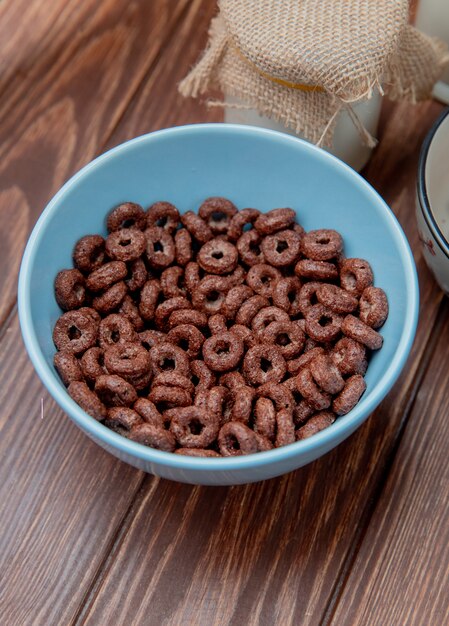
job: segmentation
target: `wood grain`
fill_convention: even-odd
[[[411,242],[419,272],[422,320],[409,362],[395,388],[371,418],[349,440],[322,459],[290,475],[259,484],[229,488],[201,488],[171,483],[143,475],[109,456],[84,437],[56,407],[38,381],[20,343],[17,321],[9,312],[14,302],[15,278],[24,238],[49,197],[72,172],[99,152],[133,136],[169,125],[221,119],[222,112],[178,95],[176,87],[205,43],[207,25],[215,10],[214,0],[156,0],[152,2],[115,0],[54,3],[46,21],[39,9],[42,3],[5,0],[0,6],[0,31],[23,15],[17,30],[26,40],[23,51],[15,56],[17,38],[4,48],[13,88],[0,97],[0,239],[8,267],[0,277],[0,321],[6,319],[0,339],[0,459],[0,528],[0,612],[2,623],[10,624],[193,624],[197,625],[316,624],[344,615],[345,607],[359,624],[382,618],[385,625],[410,615],[398,599],[406,567],[411,570],[407,599],[417,594],[413,606],[420,616],[425,608],[438,624],[446,609],[442,594],[447,556],[443,546],[435,570],[437,591],[421,595],[423,580],[401,536],[420,540],[416,526],[440,532],[446,503],[442,480],[432,494],[432,479],[440,481],[442,471],[421,453],[416,460],[410,451],[419,447],[416,422],[431,450],[439,445],[417,406],[435,416],[448,408],[446,394],[436,393],[433,353],[437,343],[433,324],[447,325],[447,308],[422,259],[414,221],[414,190],[418,151],[427,130],[442,108],[436,104],[383,106],[380,145],[364,174],[392,206]],[[420,555],[426,575],[440,537],[447,544],[445,530],[433,541],[429,535]],[[378,601],[388,580],[390,608],[379,612],[353,571],[357,574]],[[388,558],[388,545],[406,551],[403,570]],[[401,514],[410,495],[419,512],[407,526]],[[428,475],[417,495],[413,495],[414,480],[422,464]],[[428,520],[428,503],[437,511],[435,523]],[[398,470],[405,463],[414,464],[414,474]],[[439,347],[439,368],[445,367],[443,348]],[[377,535],[379,523],[388,541]],[[436,457],[444,462],[442,445]],[[43,398],[44,420],[39,416]]]
[[[436,348],[416,400],[406,429],[384,490],[344,588],[332,621],[336,625],[376,625],[394,624],[421,625],[449,623],[449,597],[447,591],[447,583],[449,576],[449,526],[447,522],[447,513],[449,505],[449,466],[447,462],[447,451],[449,447],[449,432],[447,428],[447,418],[449,410],[449,369],[447,365],[447,347],[449,340],[449,307],[445,301],[442,323],[434,330],[437,334]]]
[[[0,126],[0,189],[5,192],[0,198],[0,215],[12,211],[7,202],[3,203],[15,189],[20,189],[21,201],[28,207],[26,223],[21,225],[27,235],[46,203],[67,178],[99,152],[123,114],[145,74],[152,67],[187,7],[188,1],[160,0],[153,2],[129,2],[125,0],[105,0],[100,3],[90,0],[82,0],[81,9],[73,9],[79,18],[73,20],[65,13],[70,7],[66,7],[61,14],[66,17],[54,39],[65,43],[60,54],[50,46],[43,46],[42,53],[50,55],[50,59],[38,61],[36,71],[32,70],[0,99],[8,109]],[[7,273],[0,273],[0,326],[13,305],[16,293],[16,272],[23,249],[23,240],[10,246],[11,224],[3,218],[0,222],[0,247],[8,248]],[[31,3],[38,13],[43,10],[42,4],[37,0]],[[83,26],[79,12],[83,15],[86,22]]]
[[[2,402],[0,452],[0,501],[8,504],[0,508],[0,523],[3,531],[0,540],[0,620],[6,624],[65,623],[75,619],[95,577],[125,525],[129,507],[140,486],[142,474],[111,457],[85,438],[57,408],[39,382],[21,344],[17,318],[9,316],[0,340],[0,398]],[[5,320],[14,301],[16,274],[25,238],[41,207],[74,169],[98,152],[134,94],[135,88],[174,34],[186,3],[160,2],[156,3],[102,3],[102,20],[93,15],[76,52],[60,70],[60,77],[49,62],[47,76],[40,76],[34,86],[36,95],[45,80],[50,88],[44,107],[37,96],[35,101],[27,103],[33,123],[24,127],[20,140],[10,141],[11,148],[0,168],[2,191],[0,195],[0,242],[6,265],[1,277],[0,318]]]

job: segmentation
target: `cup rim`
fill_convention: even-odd
[[[427,134],[421,148],[418,165],[417,190],[417,194],[420,206],[424,219],[438,246],[445,256],[449,259],[449,242],[442,232],[432,210],[430,200],[427,192],[426,177],[426,167],[430,149],[433,141],[441,125],[449,115],[449,106],[439,116]]]
[[[122,143],[91,161],[66,182],[50,201],[39,218],[29,238],[23,257],[19,275],[18,294],[18,308],[20,324],[26,349],[38,375],[49,393],[81,429],[93,438],[101,441],[105,446],[148,463],[182,470],[206,472],[258,469],[300,456],[305,459],[319,449],[324,449],[333,443],[337,444],[360,426],[392,388],[402,370],[411,348],[416,330],[419,306],[419,292],[417,274],[410,246],[397,219],[380,195],[358,173],[334,156],[300,139],[275,131],[243,125],[209,123],[173,127],[149,133]],[[349,413],[324,430],[305,440],[257,454],[224,458],[203,458],[184,456],[153,449],[129,440],[111,431],[82,410],[69,396],[61,383],[57,382],[40,348],[30,311],[30,275],[40,239],[60,201],[72,186],[78,184],[83,177],[120,153],[126,153],[140,143],[152,142],[170,136],[194,135],[199,134],[238,134],[248,137],[257,136],[288,145],[301,144],[303,150],[314,155],[321,162],[328,162],[346,174],[356,186],[362,186],[381,209],[383,217],[396,241],[401,261],[405,268],[407,279],[407,301],[409,305],[409,314],[406,318],[397,349],[385,371],[368,395]]]

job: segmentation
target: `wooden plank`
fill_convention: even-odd
[[[64,47],[82,25],[91,12],[92,6],[91,0],[56,2],[47,3],[44,11],[41,2],[25,0],[4,0],[0,5],[0,40],[2,44],[0,52],[0,120],[3,120],[5,113],[21,100],[29,87],[37,77],[42,76],[51,63],[64,52]],[[27,98],[22,104],[27,105]]]
[[[0,420],[0,501],[8,504],[0,507],[0,525],[4,530],[0,538],[0,622],[8,624],[60,624],[74,621],[95,582],[97,573],[107,566],[109,553],[127,527],[127,521],[134,512],[132,506],[144,475],[116,460],[87,439],[60,411],[39,382],[21,344],[17,317],[10,314],[0,334],[0,399],[3,405]],[[75,62],[48,111],[28,130],[9,158],[9,168],[0,169],[7,183],[0,196],[1,217],[0,224],[3,259],[7,258],[2,289],[4,317],[15,288],[15,275],[24,241],[40,207],[69,174],[82,162],[97,153],[132,96],[120,87],[125,80],[123,69],[106,76],[114,85],[101,103],[91,93],[99,69],[106,71],[111,59],[102,61],[102,56],[117,34],[113,21],[115,3],[109,3],[107,18],[112,36],[107,39],[105,26],[94,38],[99,51],[87,51],[82,66]],[[179,10],[169,17],[171,2],[143,3],[141,16],[135,13],[136,3],[129,9],[125,23],[129,39],[141,38],[139,57],[133,47],[127,50],[142,67],[150,68],[161,54],[170,57],[170,45],[179,38]],[[192,62],[204,44],[205,28],[215,6],[197,0],[188,5],[188,30],[183,22],[182,45],[190,44],[186,63]],[[75,85],[70,96],[66,89],[76,77],[72,73],[77,68],[85,88],[78,97]],[[191,44],[195,27],[202,24],[204,34],[195,45]],[[153,42],[148,41],[148,11],[153,11]],[[129,59],[127,82],[134,86],[133,63]],[[159,102],[163,110],[164,95],[160,93]],[[191,111],[201,108],[192,102]],[[82,100],[83,93],[88,95],[86,104]],[[145,29],[145,38],[138,29]],[[41,420],[41,399],[44,409]]]
[[[437,328],[436,349],[415,403],[385,488],[344,588],[331,623],[340,626],[400,624],[414,625],[449,624],[449,597],[447,591],[449,572],[449,526],[447,522],[447,513],[449,505],[449,466],[447,462],[447,451],[449,447],[449,432],[447,428],[447,418],[449,410],[449,369],[447,365],[447,347],[449,340],[449,308],[445,302],[441,325]]]
[[[42,209],[54,193],[73,172],[94,157],[119,121],[145,74],[153,65],[188,4],[187,0],[130,3],[126,0],[106,0],[100,3],[84,0],[83,7],[89,10],[89,18],[84,28],[79,28],[73,36],[69,27],[64,27],[58,38],[66,37],[64,52],[55,58],[53,63],[42,63],[42,73],[25,78],[26,98],[20,84],[11,92],[12,106],[0,125],[0,215],[10,214],[13,209],[9,203],[11,196],[15,206],[18,201],[20,226],[14,226],[6,219],[0,220],[0,248],[8,250],[0,278],[0,326],[12,308],[16,294],[16,276],[25,237]],[[17,241],[12,230],[20,227],[21,239]],[[16,91],[21,96],[16,103]]]
[[[1,337],[0,394],[2,409],[0,420],[0,499],[7,505],[0,508],[0,524],[3,530],[0,540],[0,612],[2,624],[66,624],[75,619],[97,573],[105,562],[114,543],[126,527],[128,510],[140,486],[142,474],[105,453],[84,437],[57,408],[39,382],[21,344],[17,318],[9,315]],[[4,260],[1,288],[0,309],[5,319],[14,300],[15,274],[26,235],[42,206],[70,173],[97,152],[124,111],[145,71],[150,69],[163,49],[169,45],[187,5],[192,19],[199,6],[199,2],[120,3],[115,1],[101,3],[103,21],[94,17],[84,32],[83,44],[58,78],[51,67],[41,81],[55,82],[43,105],[39,100],[29,105],[36,118],[3,161],[0,170],[1,185],[0,206],[0,243]],[[43,420],[41,416],[41,399],[43,403]]]
[[[117,546],[108,568],[99,576],[96,589],[83,613],[83,622],[90,624],[111,620],[115,623],[176,624],[317,624],[324,614],[350,556],[353,542],[368,522],[372,512],[371,500],[382,481],[402,421],[419,385],[421,364],[441,298],[422,260],[414,225],[414,180],[418,151],[425,132],[439,112],[440,106],[429,103],[417,109],[405,104],[388,109],[390,117],[384,118],[382,142],[366,174],[393,205],[415,249],[422,289],[422,308],[428,323],[420,326],[411,358],[399,383],[375,414],[350,440],[319,461],[290,475],[260,484],[224,489],[196,488],[147,480],[142,488],[143,498],[127,533]],[[152,96],[162,77],[156,67],[147,86],[136,99],[111,141],[116,142],[149,129],[142,113],[152,110],[158,121],[157,103],[152,104]],[[178,68],[186,51],[180,46],[178,58],[172,58],[172,66]],[[178,96],[169,90],[166,102],[177,101]]]

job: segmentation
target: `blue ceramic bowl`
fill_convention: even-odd
[[[243,483],[262,480],[291,471],[316,459],[336,446],[356,430],[386,395],[400,374],[409,353],[416,329],[419,296],[414,261],[404,233],[388,207],[379,196],[358,174],[331,155],[303,141],[281,133],[237,125],[207,124],[168,129],[137,138],[113,149],[85,167],[64,185],[45,209],[31,234],[23,259],[19,281],[19,314],[24,341],[30,357],[43,383],[59,405],[84,432],[101,446],[119,458],[143,470],[169,479],[196,484],[218,485]],[[346,256],[367,258],[373,267],[376,283],[387,291],[391,312],[382,330],[385,346],[372,357],[366,377],[367,389],[359,404],[347,415],[338,419],[331,427],[306,440],[274,450],[244,457],[213,459],[190,458],[154,450],[121,437],[87,415],[68,395],[52,365],[55,350],[52,340],[52,328],[60,313],[53,294],[53,280],[58,270],[71,266],[71,254],[75,240],[88,233],[105,233],[105,214],[116,204],[129,199],[146,206],[162,198],[173,203],[183,211],[196,209],[206,196],[228,196],[239,207],[253,206],[265,211],[275,207],[290,206],[297,211],[299,221],[306,229],[333,228],[343,233]]]

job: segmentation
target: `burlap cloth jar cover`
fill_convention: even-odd
[[[236,97],[242,104],[238,106],[256,109],[260,114],[272,118],[317,144],[328,146],[332,143],[333,132],[339,112],[345,107],[366,144],[371,146],[375,143],[353,111],[352,105],[370,98],[375,89],[395,100],[403,98],[415,102],[429,97],[433,86],[449,59],[445,44],[418,31],[408,23],[408,0],[219,0],[219,14],[211,22],[207,48],[198,62],[180,84],[179,89],[183,95],[196,97],[210,89],[220,89],[224,94]]]

